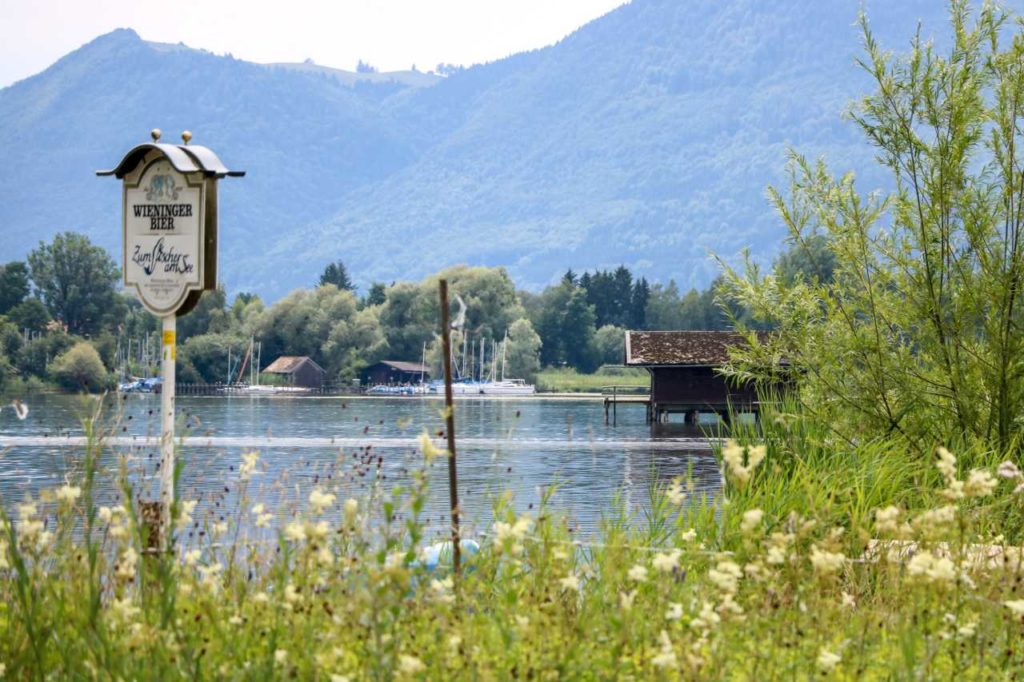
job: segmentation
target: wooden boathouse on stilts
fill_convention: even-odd
[[[647,407],[647,422],[659,424],[667,422],[671,413],[683,414],[686,424],[697,424],[701,413],[717,413],[727,424],[731,413],[753,412],[755,416],[759,409],[758,394],[752,385],[736,385],[716,371],[729,360],[729,348],[746,343],[745,337],[740,333],[728,331],[626,331],[625,344],[625,366],[647,368],[651,378],[650,398]]]

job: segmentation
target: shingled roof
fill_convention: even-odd
[[[746,343],[745,337],[740,333],[728,331],[627,331],[625,341],[625,365],[630,366],[664,366],[668,365],[689,366],[720,366],[729,360],[728,348]]]
[[[384,360],[379,364],[383,364],[401,372],[410,373],[421,373],[430,374],[430,368],[424,364],[413,362]]]
[[[283,374],[287,375],[293,373],[306,362],[310,363],[314,367],[321,372],[325,372],[317,363],[307,356],[280,356],[273,362],[263,370],[263,372],[277,374]]]

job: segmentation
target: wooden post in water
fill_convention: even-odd
[[[454,574],[458,577],[461,562],[460,549],[460,537],[457,480],[457,470],[451,360],[450,317],[448,294],[448,281],[442,278],[439,282],[439,293],[440,299],[443,366],[445,385],[445,397],[446,431],[448,451],[448,465]]]

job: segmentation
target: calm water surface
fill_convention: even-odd
[[[235,515],[241,494],[253,501],[262,501],[282,513],[296,512],[316,484],[332,489],[342,498],[410,483],[409,471],[423,465],[416,439],[424,430],[436,437],[442,436],[441,400],[415,397],[385,398],[248,396],[216,397],[182,397],[176,403],[189,434],[181,454],[185,465],[179,485],[183,499],[199,499],[204,521]],[[529,399],[469,399],[456,402],[460,496],[470,534],[489,527],[494,499],[511,491],[517,510],[534,509],[542,490],[557,484],[554,507],[568,516],[572,527],[589,535],[618,499],[633,512],[643,510],[651,484],[690,473],[697,491],[713,495],[721,483],[715,460],[698,433],[676,430],[654,435],[644,422],[642,406],[619,406],[617,427],[605,425],[601,401],[533,398]],[[67,436],[82,436],[81,418],[97,408],[97,399],[57,395],[35,395],[28,397],[29,417],[20,422],[9,408],[0,411],[0,491],[5,506],[73,478],[81,449],[64,441]],[[123,460],[138,496],[150,498],[158,477],[159,396],[142,394],[108,399],[104,406],[104,431],[118,437],[104,450],[101,503],[114,502],[116,471]],[[424,517],[434,533],[447,528],[447,466],[441,457],[430,468],[430,497]],[[236,473],[243,451],[260,450],[262,473],[242,487]]]

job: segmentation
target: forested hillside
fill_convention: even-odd
[[[729,258],[747,246],[766,262],[781,248],[782,229],[763,197],[766,184],[780,179],[789,144],[842,168],[869,169],[872,152],[841,114],[848,102],[865,91],[866,79],[853,64],[860,47],[855,21],[860,2],[795,0],[780,3],[635,0],[549,47],[435,79],[420,73],[358,81],[328,69],[257,65],[180,46],[147,43],[129,29],[103,35],[36,76],[0,90],[0,227],[5,259],[21,258],[40,241],[66,230],[81,231],[114,254],[120,241],[117,185],[93,176],[158,126],[169,140],[186,128],[248,177],[228,182],[222,194],[221,275],[230,290],[250,290],[273,300],[295,287],[311,285],[326,263],[343,258],[359,284],[419,276],[454,263],[505,265],[518,283],[534,290],[554,281],[570,266],[580,271],[625,265],[653,282],[673,278],[685,287],[706,285],[716,273],[709,252]],[[946,7],[933,0],[868,4],[867,9],[882,42],[904,47],[906,27],[921,18],[925,35],[944,27]],[[884,182],[868,170],[861,180],[870,188]]]

